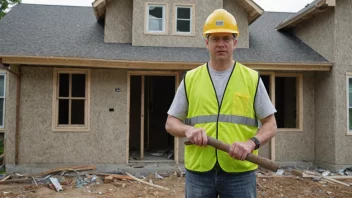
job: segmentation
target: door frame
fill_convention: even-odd
[[[180,83],[180,78],[179,80],[180,72],[178,71],[127,71],[127,120],[126,139],[126,164],[130,163],[129,162],[129,146],[130,124],[130,97],[131,91],[130,87],[131,83],[131,76],[140,76],[142,77],[141,88],[141,97],[144,97],[144,77],[147,76],[174,76],[175,78],[175,93]],[[178,165],[179,163],[179,139],[178,137],[174,137],[174,160]],[[144,139],[144,119],[141,119],[141,139]],[[145,99],[141,100],[141,117],[144,117],[144,100]],[[141,145],[144,145],[144,141],[141,141]],[[144,147],[141,147],[141,151],[143,149],[144,151]]]

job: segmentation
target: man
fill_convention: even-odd
[[[204,25],[204,30],[203,34],[206,38],[206,46],[209,52],[210,58],[209,62],[192,70],[187,72],[177,91],[173,102],[169,110],[165,129],[174,136],[186,138],[194,144],[185,147],[186,184],[185,194],[187,198],[216,198],[219,194],[220,198],[235,197],[245,198],[250,197],[256,197],[256,182],[255,171],[258,166],[245,160],[247,154],[252,153],[257,154],[259,146],[269,141],[276,133],[276,121],[273,115],[276,111],[270,100],[263,84],[257,72],[233,60],[233,52],[236,46],[239,33],[237,23],[234,17],[224,9],[218,9],[209,15]],[[207,135],[231,145],[230,152],[226,153],[206,145],[208,140]],[[258,131],[257,118],[262,123]]]

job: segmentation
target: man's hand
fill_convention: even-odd
[[[186,138],[192,142],[194,144],[200,146],[206,146],[207,144],[208,139],[204,129],[200,128],[189,127],[185,132]]]
[[[229,154],[232,158],[240,160],[245,160],[245,159],[249,153],[251,153],[255,148],[255,143],[251,140],[249,140],[245,142],[235,142],[231,145],[230,149]]]

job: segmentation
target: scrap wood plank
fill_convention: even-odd
[[[127,175],[112,174],[104,173],[91,173],[89,174],[94,174],[100,176],[98,175],[103,176],[112,176],[114,178],[122,180],[134,180],[133,178]]]
[[[0,181],[0,184],[4,184],[17,183],[25,183],[29,182],[33,180],[32,178],[24,178],[20,179],[15,179]]]
[[[348,180],[352,179],[352,176],[327,176],[330,178],[338,180]]]
[[[300,177],[309,178],[321,177],[321,175],[316,174],[312,172],[313,173],[309,172],[305,172],[298,170],[292,170],[291,172],[292,174]]]
[[[137,178],[127,172],[126,173],[126,174],[135,180],[145,184],[148,185],[161,189],[166,190],[170,190],[168,188],[158,185],[149,183],[140,179]]]
[[[43,176],[58,172],[65,171],[74,170],[78,171],[87,170],[95,170],[96,168],[97,167],[92,165],[90,166],[73,166],[65,167],[61,167],[47,171],[37,174],[34,175],[36,175]]]
[[[351,185],[337,180],[329,177],[330,176],[324,176],[323,178],[327,180],[331,181],[335,183],[341,184],[350,187],[348,186],[352,186]]]
[[[11,177],[11,175],[8,175],[6,176],[0,180],[0,182],[1,182],[5,181]]]

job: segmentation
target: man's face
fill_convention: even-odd
[[[211,60],[231,60],[233,59],[232,54],[237,45],[237,41],[233,36],[233,34],[229,33],[213,33],[215,34],[210,34],[210,35],[206,41],[206,45],[208,50],[209,51]]]

